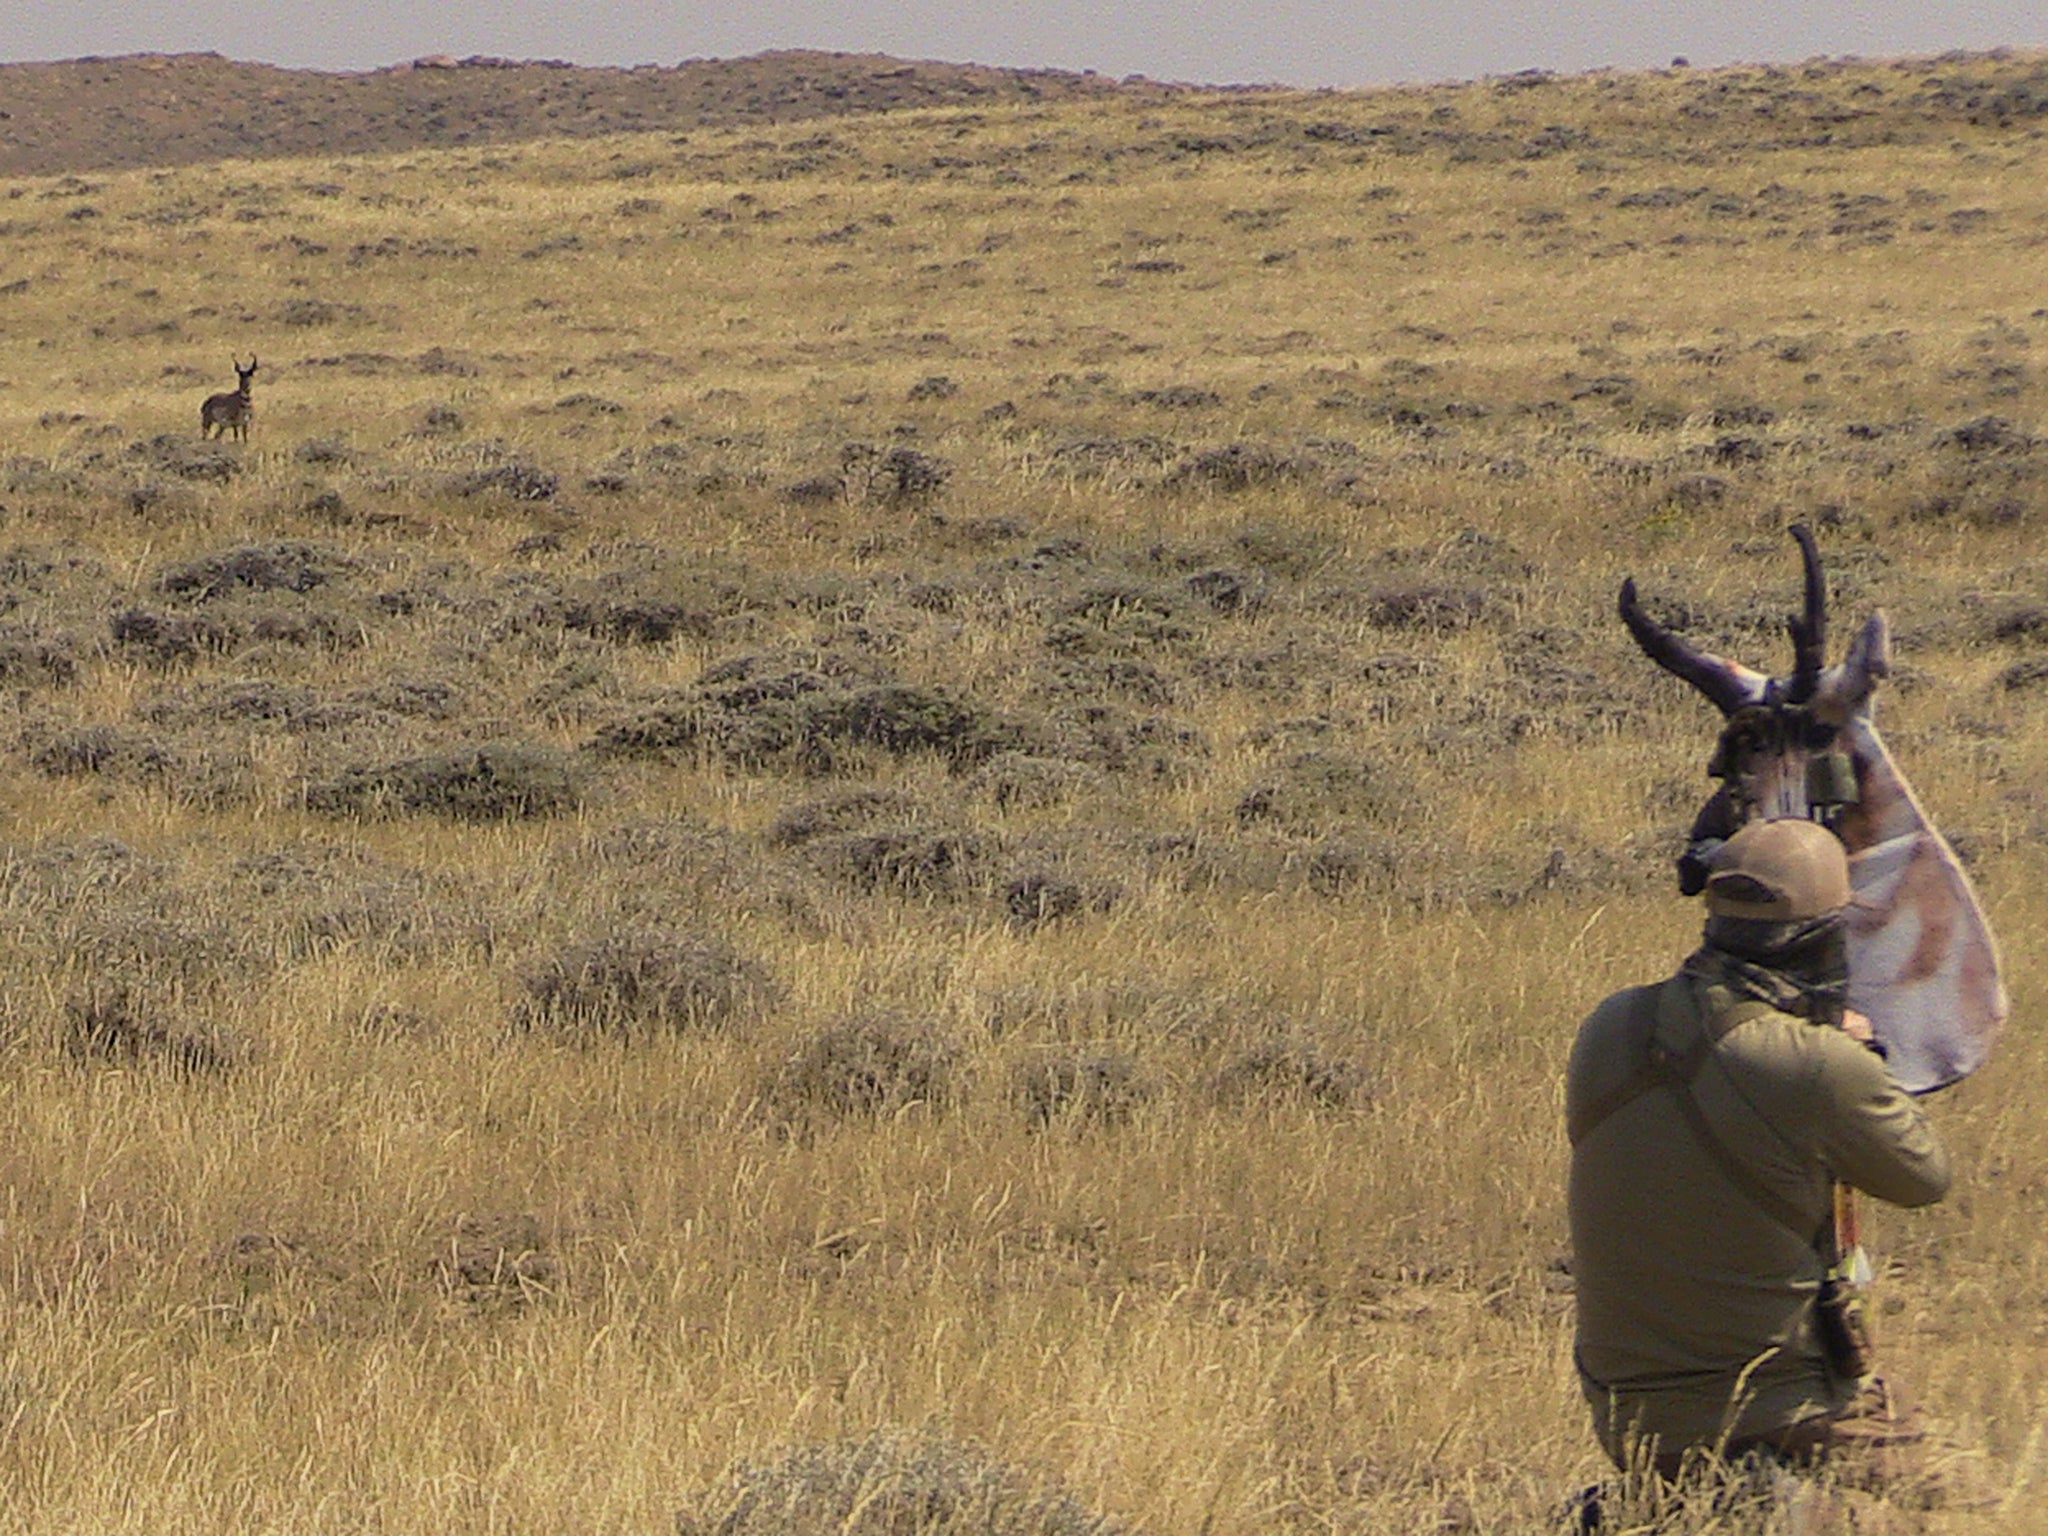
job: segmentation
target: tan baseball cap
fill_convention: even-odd
[[[1821,916],[1847,906],[1852,894],[1846,849],[1836,836],[1818,823],[1800,818],[1750,822],[1714,855],[1704,892],[1709,913],[1734,917],[1798,921]]]

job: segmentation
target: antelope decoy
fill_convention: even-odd
[[[1702,692],[1725,719],[1708,771],[1720,784],[1696,817],[1678,874],[1687,895],[1700,891],[1713,850],[1743,824],[1758,817],[1813,817],[1833,829],[1849,851],[1853,894],[1848,923],[1849,1005],[1868,1016],[1895,1078],[1910,1092],[1925,1092],[1955,1082],[1982,1064],[2009,1011],[1993,939],[1967,875],[1950,847],[1931,824],[1873,725],[1871,695],[1890,668],[1889,630],[1881,611],[1867,619],[1838,665],[1825,666],[1825,586],[1817,547],[1808,527],[1794,525],[1805,575],[1803,612],[1787,620],[1793,647],[1792,671],[1771,677],[1693,646],[1643,612],[1632,578],[1620,588],[1619,616],[1649,659]]]
[[[231,359],[238,377],[238,386],[234,391],[217,393],[208,397],[201,407],[202,437],[223,437],[231,430],[238,440],[246,440],[253,413],[251,386],[259,362],[253,352],[250,364],[245,369],[237,358]]]

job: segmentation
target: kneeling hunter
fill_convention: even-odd
[[[1577,1299],[1576,1366],[1601,1444],[1619,1466],[1640,1455],[1671,1477],[1690,1456],[1765,1452],[1796,1460],[1820,1459],[1852,1443],[1882,1443],[1892,1428],[1887,1400],[1828,1344],[1820,1296],[1831,1244],[1834,1180],[1904,1207],[1938,1202],[1949,1188],[1949,1160],[1929,1124],[1868,1043],[1868,1025],[1844,1006],[1848,974],[1844,912],[1852,897],[1847,857],[1839,839],[1815,821],[1779,820],[1751,823],[1720,848],[1707,877],[1703,943],[1669,980],[1610,996],[1581,1025],[1568,1065],[1569,1208]]]

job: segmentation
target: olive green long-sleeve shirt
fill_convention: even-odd
[[[1949,1184],[1948,1158],[1915,1102],[1893,1083],[1879,1057],[1837,1029],[1771,1010],[1744,1018],[1707,1049],[1689,1088],[1708,1124],[1751,1179],[1773,1193],[1777,1216],[1736,1183],[1698,1136],[1668,1085],[1637,1092],[1582,1132],[1572,1156],[1569,1197],[1577,1307],[1576,1362],[1602,1444],[1620,1462],[1632,1442],[1654,1437],[1666,1451],[1763,1433],[1845,1406],[1856,1384],[1830,1378],[1813,1329],[1812,1304],[1825,1268],[1819,1244],[1832,1215],[1833,1178],[1901,1206],[1939,1201]],[[1647,1037],[1682,1055],[1734,1002],[1723,987],[1683,973],[1668,984],[1627,990],[1601,1003],[1578,1032],[1567,1073],[1567,1114],[1573,1126],[1621,1093],[1641,1064]]]

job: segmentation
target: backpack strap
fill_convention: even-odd
[[[1629,1075],[1609,1091],[1581,1105],[1567,1123],[1568,1139],[1574,1147],[1609,1117],[1647,1091],[1666,1084],[1689,1085],[1715,1043],[1741,1024],[1774,1010],[1761,1001],[1746,998],[1699,1022],[1686,1049],[1673,1053],[1657,1040],[1660,1024],[1682,1026],[1692,1012],[1689,981],[1682,975],[1667,979],[1649,1006],[1637,1008],[1625,1022],[1621,1048],[1636,1062]]]
[[[1678,1106],[1698,1139],[1726,1178],[1759,1209],[1803,1242],[1812,1242],[1815,1236],[1802,1213],[1775,1190],[1764,1183],[1748,1165],[1740,1161],[1722,1138],[1716,1133],[1699,1105],[1688,1080],[1682,1081],[1667,1078]]]
[[[1670,978],[1658,992],[1653,1006],[1641,1008],[1627,1021],[1627,1048],[1637,1056],[1637,1066],[1620,1085],[1586,1105],[1567,1127],[1573,1146],[1626,1104],[1657,1087],[1668,1088],[1694,1134],[1726,1178],[1760,1210],[1803,1241],[1813,1240],[1803,1214],[1739,1159],[1707,1119],[1692,1090],[1692,1082],[1716,1043],[1741,1024],[1776,1010],[1757,999],[1741,999],[1704,1018],[1697,1013],[1688,979],[1682,975]],[[1673,1032],[1682,1033],[1690,1023],[1690,1038],[1676,1050],[1666,1041]]]
[[[1653,1007],[1637,1007],[1624,1021],[1621,1048],[1634,1063],[1632,1070],[1623,1080],[1606,1092],[1578,1106],[1577,1112],[1567,1118],[1567,1131],[1570,1144],[1575,1147],[1616,1112],[1660,1083],[1662,1079],[1651,1059],[1651,1044],[1659,1010]]]

